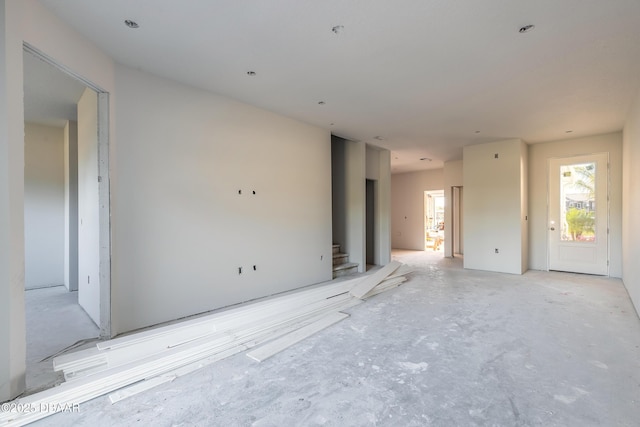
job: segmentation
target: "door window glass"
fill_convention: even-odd
[[[596,230],[596,196],[595,192],[596,164],[592,162],[560,166],[560,199],[562,228],[561,233],[561,241],[595,242]]]

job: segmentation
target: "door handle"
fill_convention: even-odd
[[[555,228],[553,227],[550,228],[551,231],[555,231]]]

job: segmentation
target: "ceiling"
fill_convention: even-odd
[[[336,135],[392,150],[393,173],[440,167],[444,161],[460,159],[465,145],[518,137],[532,143],[620,131],[629,107],[640,86],[640,0],[454,0],[271,0],[265,3],[233,0],[40,0],[47,8],[114,58],[117,62],[220,94],[331,130]],[[139,28],[133,30],[124,25],[126,19],[137,21]],[[518,33],[521,26],[536,25],[532,32]]]
[[[57,127],[64,127],[67,120],[77,120],[77,103],[85,88],[82,83],[29,53],[23,52],[24,70],[24,120],[28,122]]]

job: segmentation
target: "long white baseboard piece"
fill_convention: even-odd
[[[361,298],[365,295],[370,291],[388,276],[397,270],[402,264],[397,261],[393,261],[378,270],[373,274],[365,278],[353,287],[350,292],[351,295],[357,298]]]
[[[301,328],[254,350],[248,353],[247,356],[259,362],[263,361],[272,356],[301,341],[310,336],[350,316],[340,312],[336,312],[325,316],[319,320],[307,326]]]
[[[81,377],[147,356],[194,341],[213,338],[229,331],[251,327],[251,325],[275,314],[300,312],[308,313],[318,306],[322,307],[324,303],[335,302],[337,298],[343,299],[355,281],[351,280],[307,289],[280,297],[241,306],[206,316],[142,332],[100,343],[97,347],[56,357],[53,362],[55,371],[63,371],[66,380],[71,381]]]
[[[171,382],[176,378],[183,376],[223,359],[244,351],[246,351],[290,333],[315,322],[324,317],[324,313],[305,320],[293,321],[289,324],[278,328],[270,328],[262,332],[257,333],[249,339],[238,339],[235,346],[223,351],[218,352],[205,358],[155,377],[148,378],[142,381],[121,389],[110,394],[109,398],[112,404],[116,403],[127,398],[167,382]],[[356,305],[361,301],[354,299],[349,304],[345,304],[344,308]]]
[[[362,299],[366,299],[378,294],[399,286],[401,284],[405,282],[407,278],[401,277],[397,277],[392,279],[388,279],[382,282],[377,286],[367,293]]]
[[[56,371],[62,371],[66,381],[56,387],[17,399],[16,404],[36,408],[46,408],[38,411],[19,413],[0,413],[0,427],[24,425],[52,414],[57,410],[82,403],[99,396],[111,393],[109,397],[113,403],[189,373],[229,356],[248,351],[247,355],[257,361],[262,361],[349,316],[341,311],[361,303],[364,299],[397,286],[407,279],[403,276],[410,272],[410,268],[394,261],[371,274],[353,279],[331,282],[237,306],[203,316],[101,342],[96,347],[56,357],[53,362]]]

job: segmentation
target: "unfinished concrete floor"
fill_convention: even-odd
[[[394,258],[420,268],[407,283],[349,310],[351,317],[259,364],[242,353],[111,406],[106,396],[81,404],[79,413],[58,414],[35,423],[41,426],[77,425],[82,426],[147,425],[158,426],[600,426],[638,426],[640,422],[640,322],[620,280],[581,275],[532,271],[520,276],[463,270],[459,259],[445,259],[432,252],[401,252],[394,252]]]
[[[50,357],[81,340],[99,337],[99,329],[79,305],[77,301],[77,292],[68,292],[64,285],[46,288],[25,290],[25,307],[27,339],[27,374],[26,381],[28,393],[48,388],[62,381],[62,375],[54,372]]]

